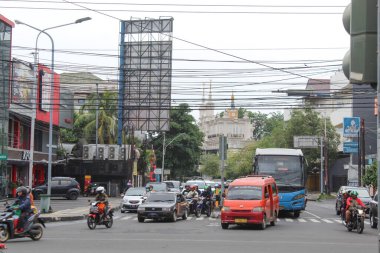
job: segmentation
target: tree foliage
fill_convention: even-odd
[[[202,175],[206,175],[212,177],[212,178],[216,178],[220,177],[220,163],[219,156],[215,154],[205,154],[203,155],[202,155],[200,160],[201,162],[201,167],[200,171]]]
[[[234,178],[239,176],[246,175],[252,172],[253,158],[256,148],[294,148],[294,136],[302,136],[306,135],[315,136],[324,136],[326,127],[326,143],[328,150],[328,156],[330,163],[336,158],[338,145],[339,145],[339,136],[329,119],[322,118],[320,114],[308,108],[301,110],[296,110],[292,112],[291,118],[288,122],[283,121],[283,117],[282,114],[272,114],[272,120],[268,121],[268,118],[258,112],[253,117],[258,122],[268,122],[268,130],[262,139],[251,144],[237,153],[230,156],[228,163],[228,167],[227,176]],[[320,167],[320,148],[311,148],[302,150],[308,163],[306,167],[310,170],[315,167]],[[259,132],[264,133],[264,127]]]
[[[170,169],[171,173],[170,178],[181,179],[193,176],[197,174],[198,166],[200,159],[201,151],[201,147],[203,139],[203,135],[198,127],[194,118],[191,114],[191,110],[188,104],[180,104],[180,105],[171,109],[170,114],[170,131],[166,133],[166,145],[167,145],[165,156],[165,169]],[[159,134],[157,137],[153,137],[153,144],[156,151],[157,161],[157,167],[161,167],[162,163],[162,156],[163,134]],[[168,144],[175,138],[176,138],[169,146]]]
[[[370,167],[366,169],[365,174],[362,179],[363,183],[368,186],[372,186],[376,188],[377,188],[377,168],[378,170],[377,162],[374,162]]]

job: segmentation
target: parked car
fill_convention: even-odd
[[[182,219],[186,220],[188,216],[188,211],[189,207],[187,202],[182,194],[178,193],[170,192],[151,192],[146,201],[138,207],[137,214],[138,212],[138,221],[143,222],[147,219],[160,220],[164,220],[166,219],[175,222],[177,219],[177,217],[182,217]]]
[[[377,228],[378,222],[378,193],[377,191],[371,202],[370,203],[369,214],[370,224],[372,228]]]
[[[121,202],[121,213],[123,213],[127,211],[137,211],[138,206],[143,202],[144,197],[146,193],[146,189],[143,187],[132,187],[125,191],[123,198]]]
[[[357,191],[359,195],[358,196],[366,206],[367,208],[366,214],[367,213],[368,215],[369,211],[369,206],[370,202],[372,199],[370,196],[368,191],[367,188],[363,187],[347,186],[341,186],[338,192],[337,193],[335,209],[337,215],[340,215],[340,208],[342,204],[343,198],[343,192],[345,192],[349,190],[352,191],[354,190]]]
[[[165,192],[169,191],[169,188],[166,183],[160,182],[151,182],[147,183],[145,187],[147,188],[148,187],[151,185],[153,186],[153,190],[157,192]]]
[[[53,177],[51,180],[51,196],[54,197],[64,197],[71,200],[76,200],[78,197],[80,193],[80,184],[74,179],[76,178],[64,177]],[[32,191],[34,199],[40,199],[40,195],[43,194],[47,194],[47,184],[46,184],[35,187]]]

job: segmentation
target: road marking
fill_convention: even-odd
[[[288,222],[293,222],[293,219],[285,218],[285,221]]]
[[[304,211],[304,212],[309,214],[315,217],[316,218],[320,219],[322,218],[310,212],[306,211]]]
[[[301,222],[307,222],[305,219],[299,218],[298,221]]]
[[[320,223],[320,221],[316,219],[311,219],[309,220],[315,223]]]
[[[334,221],[338,223],[342,223],[342,220],[340,219],[334,219]]]
[[[136,217],[132,219],[135,221],[139,219]]]
[[[370,225],[370,222],[368,221],[364,221],[365,224]]]
[[[327,223],[332,223],[334,222],[327,219],[323,219],[321,220]]]
[[[278,218],[277,217],[277,222],[278,222],[282,221]]]
[[[127,216],[120,219],[123,220],[127,220],[133,217],[131,216]]]
[[[203,218],[205,217],[203,217],[196,218],[197,221],[205,219]]]

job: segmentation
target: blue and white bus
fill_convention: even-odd
[[[304,157],[302,151],[298,149],[269,148],[263,149],[257,148],[254,160],[254,174],[261,175],[270,175],[275,178],[278,187],[280,200],[280,211],[294,212],[294,217],[299,217],[301,210],[305,210],[306,204],[306,194],[305,187],[307,174],[304,165]]]

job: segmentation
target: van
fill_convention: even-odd
[[[277,186],[273,176],[253,175],[248,176],[234,180],[229,186],[225,196],[221,213],[221,225],[223,229],[228,229],[230,224],[260,224],[261,229],[265,229],[269,222],[273,227],[276,223],[279,210],[279,199]]]

